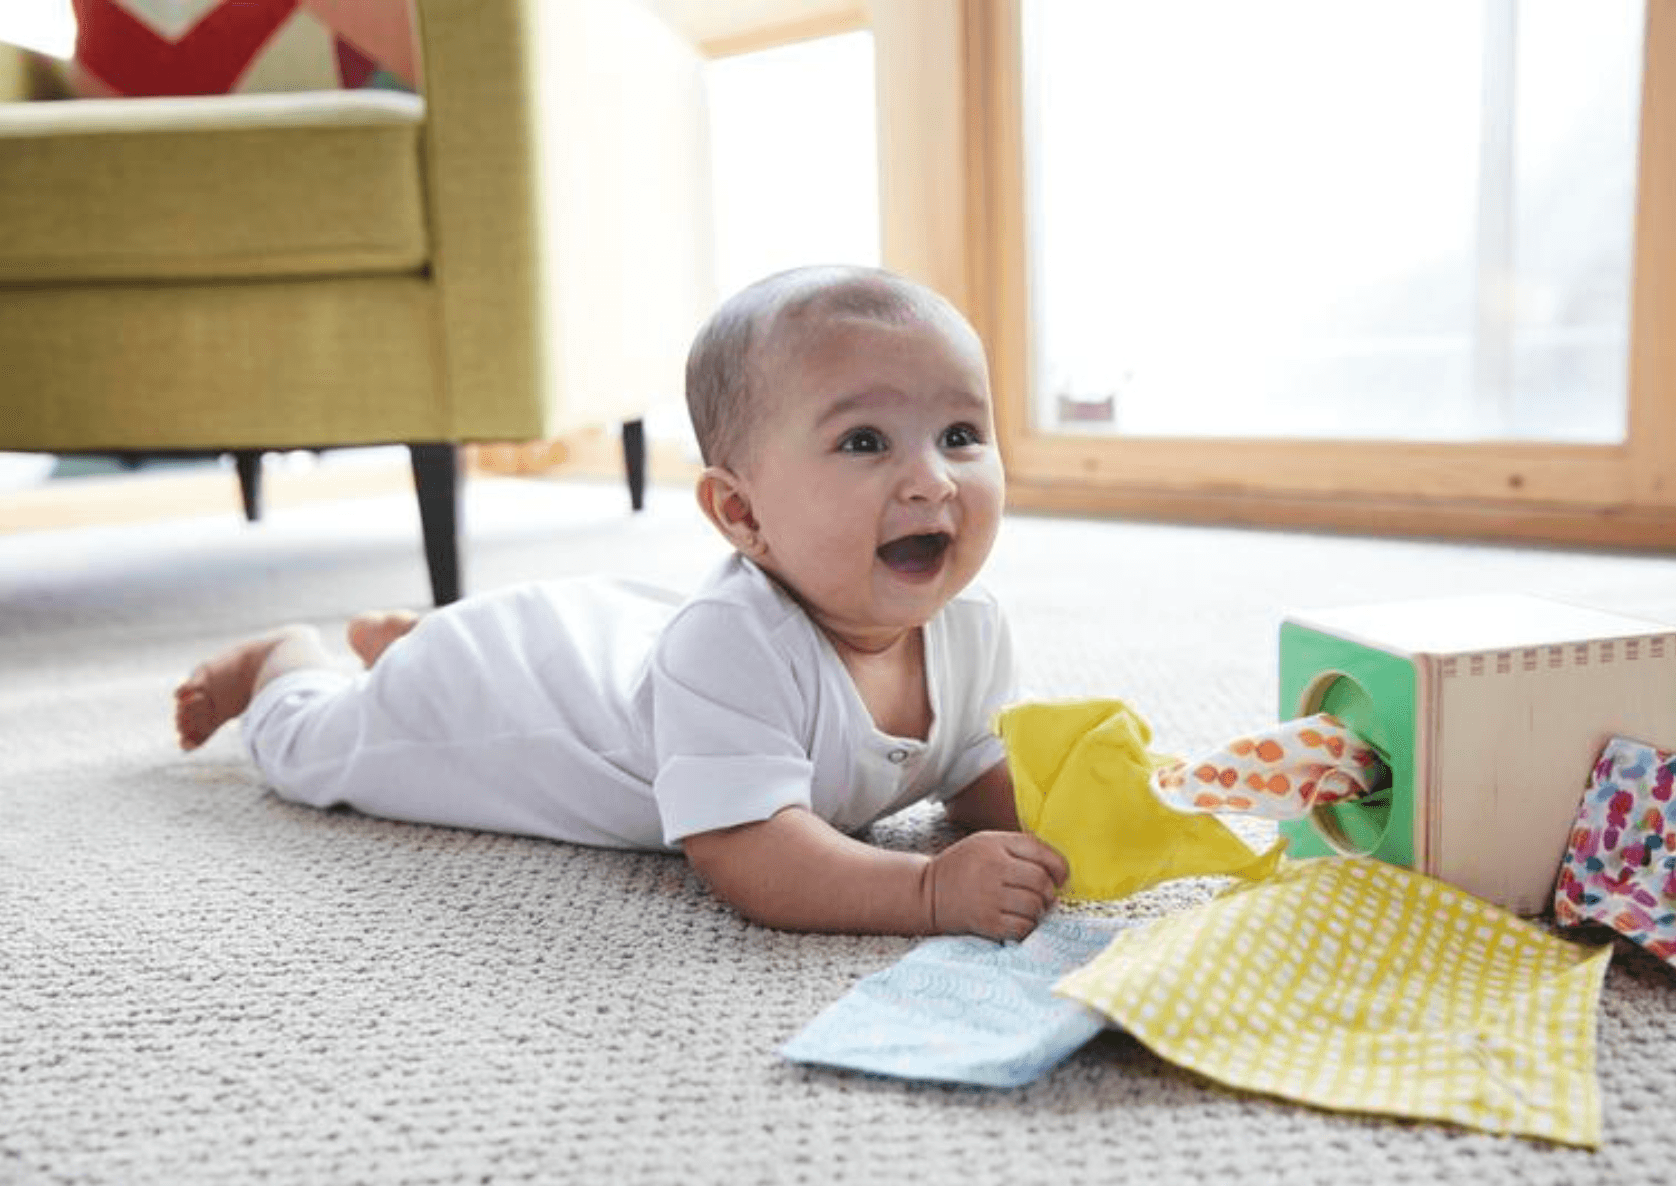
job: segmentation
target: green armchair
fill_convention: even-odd
[[[546,439],[581,425],[622,423],[635,505],[645,449],[638,419],[652,401],[679,392],[686,345],[712,300],[707,143],[700,54],[635,0],[417,0],[425,96],[373,91],[0,103],[0,451],[232,453],[240,457],[248,514],[256,514],[256,460],[264,450],[402,442],[410,447],[435,602],[458,597],[459,444]]]

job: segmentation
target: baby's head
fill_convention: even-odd
[[[686,391],[689,412],[705,464],[737,467],[749,452],[752,429],[771,414],[781,368],[797,368],[797,346],[830,317],[851,316],[897,325],[913,320],[942,325],[946,332],[977,337],[955,307],[931,290],[884,270],[851,266],[824,265],[798,268],[774,274],[741,290],[717,309],[696,337],[687,360]]]
[[[725,302],[698,335],[687,364],[687,402],[707,467],[699,485],[700,502],[726,537],[796,595],[829,633],[921,624],[974,576],[991,548],[1004,495],[983,348],[974,330],[950,303],[924,287],[881,270],[833,266],[796,269],[761,280]]]

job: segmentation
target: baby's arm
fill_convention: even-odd
[[[1009,766],[1002,760],[945,802],[946,815],[953,824],[972,830],[1020,831],[1020,826],[1016,811],[1013,783]]]
[[[688,859],[713,891],[755,923],[788,930],[901,934],[973,933],[996,939],[1018,939],[1028,934],[1055,900],[1055,888],[1067,877],[1067,865],[1056,851],[1025,833],[986,832],[967,837],[935,857],[880,850],[843,834],[803,807],[788,807],[762,822],[690,835],[683,842]]]

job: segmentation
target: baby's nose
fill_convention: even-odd
[[[903,482],[903,492],[905,497],[911,500],[941,500],[952,496],[957,488],[952,466],[939,450],[925,450],[916,455],[908,466]]]

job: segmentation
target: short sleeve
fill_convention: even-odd
[[[959,606],[959,613],[950,617],[945,659],[941,660],[950,698],[958,700],[958,732],[949,764],[933,797],[946,801],[1006,758],[1005,746],[993,726],[998,713],[1017,699],[1016,667],[1011,633],[998,602],[986,592],[979,592]]]
[[[811,806],[814,769],[806,743],[808,697],[795,678],[792,663],[765,623],[743,607],[722,603],[691,604],[670,623],[652,657],[653,729],[657,771],[652,788],[666,843],[673,846],[687,835],[766,820],[787,806]]]

